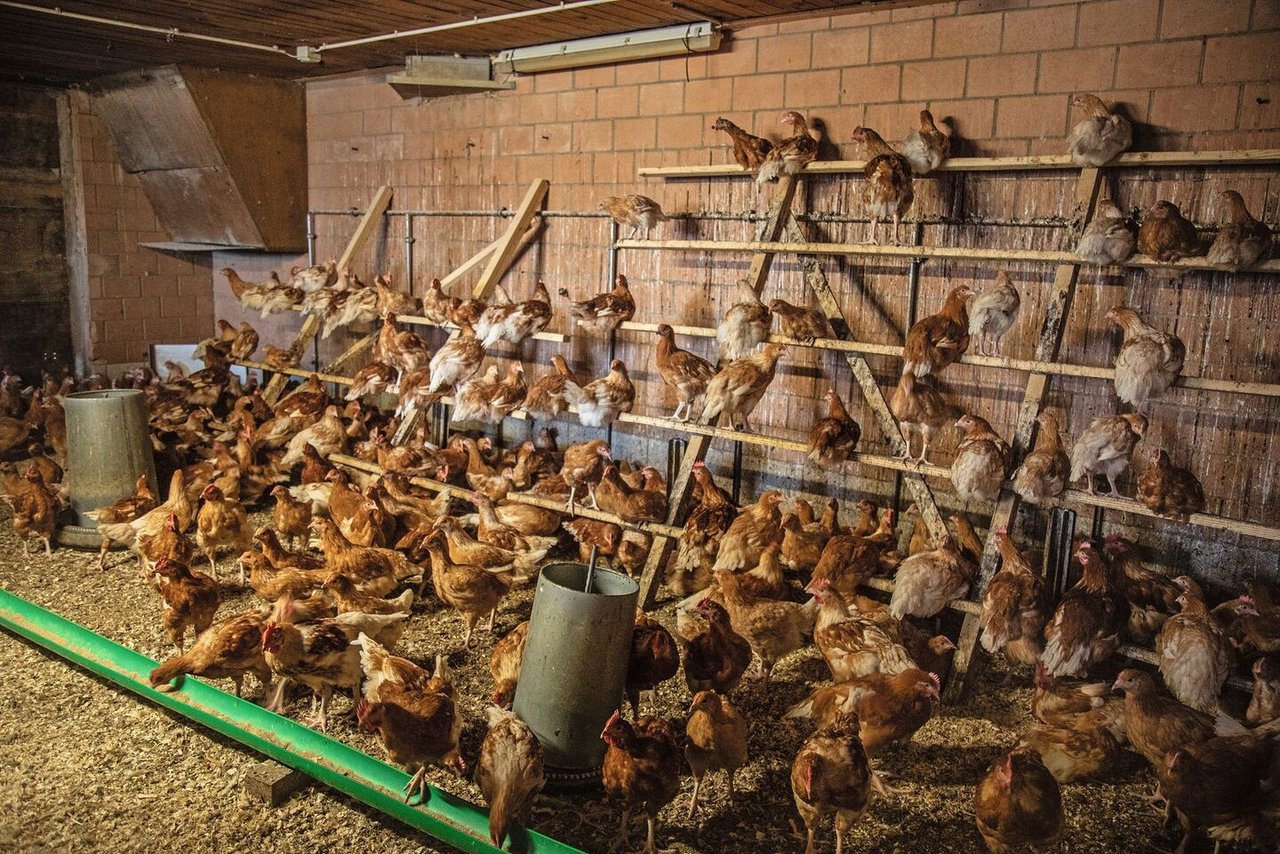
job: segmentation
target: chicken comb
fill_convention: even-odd
[[[935,673],[929,671],[928,676],[930,680],[933,684],[936,690],[940,691],[941,687],[940,680],[939,676]]]

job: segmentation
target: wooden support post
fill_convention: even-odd
[[[692,474],[694,465],[704,459],[710,443],[710,436],[694,434],[690,437],[684,453],[677,467],[675,479],[669,486],[669,509],[667,525],[681,528],[688,514],[686,507],[693,484]],[[791,218],[791,207],[798,184],[796,176],[784,175],[780,179],[771,201],[769,212],[760,234],[760,241],[771,242],[779,239]],[[654,536],[640,582],[640,606],[647,609],[655,600],[660,581],[659,575],[665,566],[676,543],[674,539]],[[746,277],[757,295],[761,293],[768,276],[774,256],[774,252],[761,252],[755,254]]]
[[[384,185],[378,189],[338,261],[338,270],[348,266],[353,258],[372,235],[389,205],[392,197],[392,188]],[[317,316],[308,314],[304,320],[302,326],[289,351],[300,359],[304,349],[314,338],[320,328],[320,320]],[[279,399],[283,392],[289,376],[282,373],[275,373],[263,391],[262,396],[267,403],[274,405]]]
[[[1054,291],[1046,311],[1035,353],[1036,361],[1052,362],[1057,359],[1077,284],[1080,265],[1079,261],[1060,265],[1055,272]],[[980,600],[991,578],[995,574],[999,555],[995,534],[1002,528],[1009,529],[1019,503],[1019,497],[1006,481],[998,498],[989,529],[979,574],[970,591],[972,598]],[[1019,465],[1031,446],[1036,424],[1035,420],[1041,410],[1049,383],[1049,374],[1034,372],[1029,376],[1011,444],[1013,466]],[[963,623],[945,695],[949,703],[962,701],[971,682],[968,675],[978,648],[980,615],[967,614]],[[1083,226],[1092,216],[1102,185],[1102,173],[1096,167],[1082,170],[1076,186],[1076,208],[1074,220]]]
[[[897,422],[890,410],[884,395],[863,355],[859,353],[846,351],[844,355],[866,401],[871,408],[880,432],[888,439],[895,455],[906,457],[907,446]],[[805,271],[805,277],[831,327],[836,338],[848,340],[852,338],[852,332],[843,311],[831,290],[827,279],[816,256],[805,254],[799,256]],[[920,473],[907,472],[905,478],[906,487],[920,510],[931,535],[937,543],[947,536],[947,530],[928,485]],[[788,224],[789,239],[808,242],[802,225],[793,218]]]
[[[332,374],[337,373],[351,360],[372,347],[377,337],[377,332],[361,338],[355,342],[336,358],[321,369],[322,372]]]
[[[530,238],[530,232],[536,236],[537,231],[533,221],[549,189],[549,183],[545,178],[533,182],[504,233],[484,251],[488,256],[488,263],[472,292],[472,299],[484,299],[506,273]],[[423,414],[421,409],[414,409],[405,416],[392,439],[392,445],[401,445],[414,433]],[[478,262],[479,254],[466,263]],[[452,333],[450,340],[458,334]],[[461,275],[456,269],[454,274]]]

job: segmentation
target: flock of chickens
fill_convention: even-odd
[[[602,377],[583,382],[557,354],[550,372],[529,380],[519,359],[480,371],[493,346],[517,344],[547,327],[553,315],[550,291],[540,281],[527,301],[459,299],[435,281],[420,298],[399,291],[382,275],[370,286],[332,262],[254,284],[223,271],[241,304],[264,315],[298,308],[319,318],[323,336],[351,323],[381,321],[371,360],[339,401],[313,376],[273,405],[229,370],[259,349],[253,327],[225,323],[196,350],[206,367],[189,375],[173,364],[164,380],[139,367],[122,379],[147,395],[158,472],[170,486],[163,501],[141,477],[133,495],[95,512],[104,541],[132,548],[178,654],[157,666],[150,679],[162,690],[183,675],[261,681],[267,707],[283,710],[293,684],[313,690],[324,729],[334,689],[352,693],[359,726],[379,735],[389,758],[414,772],[408,791],[425,793],[427,767],[467,768],[458,743],[464,722],[444,655],[429,670],[391,653],[411,616],[432,594],[463,621],[465,650],[515,586],[529,583],[562,532],[630,573],[644,564],[651,544],[644,525],[668,519],[667,486],[657,468],[617,460],[603,438],[559,448],[552,428],[506,451],[463,431],[436,448],[420,429],[403,445],[389,440],[415,411],[450,396],[455,424],[496,423],[520,408],[541,422],[573,409],[582,425],[605,427],[633,408],[636,390],[621,359]],[[632,810],[648,817],[647,852],[656,851],[656,816],[678,796],[686,764],[694,777],[688,813],[696,814],[707,773],[727,771],[729,797],[750,750],[748,719],[730,698],[746,675],[767,682],[776,663],[812,643],[833,677],[786,713],[815,725],[796,753],[789,782],[813,852],[820,822],[834,814],[837,852],[847,831],[876,798],[894,796],[885,773],[871,763],[887,744],[907,742],[932,716],[954,643],[920,628],[974,584],[983,547],[964,513],[951,517],[955,533],[935,543],[913,507],[914,533],[901,548],[894,511],[862,500],[853,526],[842,525],[834,498],[817,515],[808,502],[771,490],[741,509],[698,463],[690,513],[665,574],[669,589],[683,598],[674,632],[643,613],[637,614],[627,685],[631,721],[616,713],[605,727],[604,785],[623,806],[621,841]],[[983,591],[980,641],[988,651],[1035,670],[1035,726],[976,783],[977,827],[992,852],[1054,840],[1063,820],[1059,784],[1112,772],[1124,744],[1148,760],[1190,840],[1197,830],[1275,850],[1280,819],[1280,667],[1280,601],[1264,583],[1213,607],[1195,581],[1150,570],[1128,540],[1076,544],[1081,579],[1056,603],[1006,530],[997,532],[1003,568]],[[908,440],[908,459],[924,461],[935,433],[952,423],[964,433],[950,470],[954,491],[964,503],[995,501],[1012,462],[1010,447],[985,420],[948,400],[936,378],[970,348],[995,354],[1020,305],[1018,291],[1002,271],[987,291],[957,285],[939,311],[910,327],[890,408]],[[1113,493],[1148,425],[1141,409],[1177,381],[1185,354],[1182,342],[1119,305],[1107,314],[1125,333],[1115,364],[1115,394],[1135,411],[1096,419],[1067,450],[1053,415],[1041,413],[1035,446],[1012,476],[1012,487],[1030,504],[1053,503],[1072,481],[1106,478]],[[717,364],[677,347],[671,326],[658,326],[655,367],[678,397],[672,420],[726,421],[744,431],[788,348],[767,341],[776,319],[782,334],[807,343],[830,333],[822,313],[758,294],[745,280],[717,327]],[[19,538],[49,541],[64,501],[60,486],[66,444],[62,394],[109,385],[104,377],[44,381],[32,390],[7,371],[0,379],[0,450],[28,449],[26,462],[0,464],[0,477]],[[495,643],[490,663],[495,688],[474,776],[491,808],[491,838],[499,846],[544,785],[541,751],[531,731],[511,711],[528,622]],[[943,162],[951,144],[926,110],[900,153],[863,127],[872,242],[881,218],[898,225],[912,204],[911,180]],[[1147,214],[1136,236],[1115,204],[1105,201],[1082,237],[1078,252],[1098,264],[1124,260],[1136,248],[1161,262],[1192,254],[1196,231],[1165,201]],[[739,163],[766,181],[812,162],[818,147],[800,113],[787,112],[793,136],[773,146],[721,118]],[[1156,449],[1137,480],[1137,497],[1157,513],[1184,520],[1205,504],[1196,478]],[[1089,113],[1068,142],[1077,163],[1100,166],[1129,146],[1129,124],[1090,95],[1074,102]],[[1210,248],[1209,262],[1245,267],[1270,252],[1270,236],[1232,193],[1232,217]],[[857,450],[861,429],[832,389],[828,414],[810,430],[810,460],[836,469]],[[608,292],[567,305],[579,330],[604,336],[636,314],[625,275]],[[1123,639],[1156,644],[1165,691],[1145,671],[1123,670],[1114,684],[1078,682],[1114,654]],[[692,699],[682,736],[667,719],[640,714],[643,694],[682,673]],[[222,615],[222,553],[231,554],[262,606]],[[652,199],[629,195],[601,203],[619,222],[647,232],[666,217]],[[1245,665],[1256,677],[1245,726],[1224,714],[1218,698],[1229,675]],[[457,330],[434,352],[396,317],[413,315]],[[871,577],[891,575],[896,583],[888,604],[858,592]],[[334,454],[351,454],[379,467],[378,477],[329,463]],[[573,515],[579,499],[619,518],[622,526]],[[296,366],[297,352],[266,347],[265,362],[276,369]],[[253,527],[246,508],[272,501],[271,526]],[[361,401],[383,392],[398,396],[390,414]],[[417,476],[445,484],[434,496],[410,481]],[[563,510],[519,500],[524,495],[563,501]]]

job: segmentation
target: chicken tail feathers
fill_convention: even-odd
[[[781,159],[767,158],[760,166],[756,179],[758,184],[762,184],[779,180],[782,164]]]
[[[784,715],[784,719],[809,719],[813,717],[813,695],[790,707]]]
[[[166,660],[150,672],[149,680],[151,685],[161,690],[166,690],[162,687],[174,679],[187,673],[188,663],[186,656],[180,654]],[[174,688],[168,688],[167,690],[174,690]]]

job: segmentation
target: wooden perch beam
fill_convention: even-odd
[[[777,242],[688,240],[644,240],[626,239],[615,244],[621,249],[674,250],[709,252],[763,252],[821,255],[881,256],[908,259],[930,258],[1037,263],[1060,265],[1081,263],[1079,256],[1070,251],[1000,249],[977,247],[959,247],[892,245],[849,243]],[[1106,267],[1121,267],[1236,272],[1221,266],[1209,265],[1201,258],[1189,258],[1169,263],[1157,262],[1145,256],[1134,255],[1125,263]],[[1280,259],[1262,262],[1239,273],[1280,273]]]
[[[1122,154],[1107,164],[1107,168],[1133,168],[1152,166],[1262,165],[1280,161],[1280,149],[1258,149],[1254,150],[1194,152],[1130,152]],[[948,159],[935,171],[944,172],[1015,171],[1028,170],[1062,170],[1079,168],[1067,154],[1013,157],[960,157]],[[685,179],[709,177],[754,177],[754,173],[745,171],[735,163],[708,166],[676,166],[640,167],[637,171],[639,177]],[[802,175],[821,175],[862,174],[867,161],[814,161],[803,170]]]

